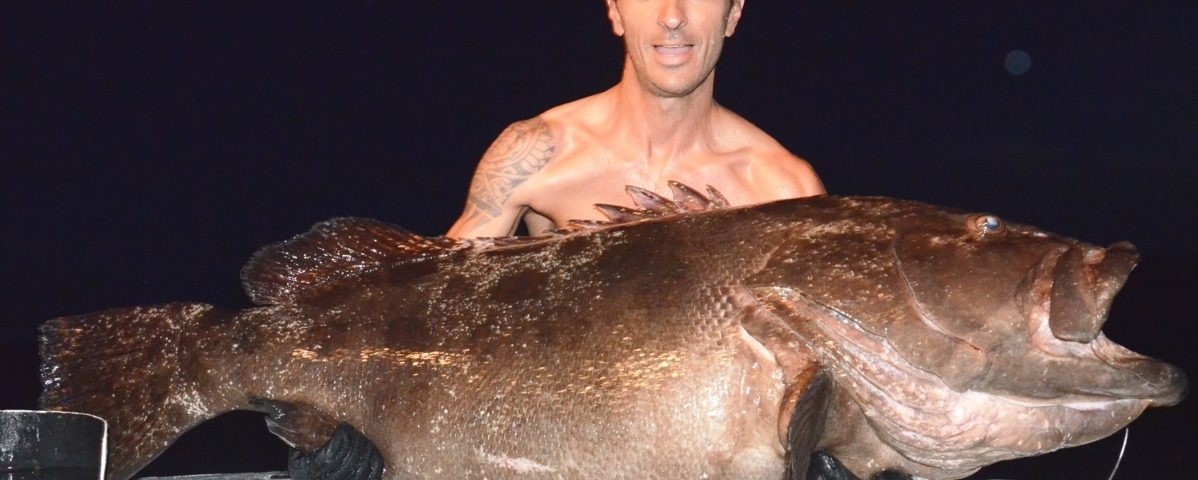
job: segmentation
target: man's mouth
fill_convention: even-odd
[[[680,66],[686,63],[690,60],[693,49],[693,45],[689,44],[656,44],[654,48],[655,55],[659,63],[664,66],[671,67]]]
[[[682,55],[689,52],[693,46],[689,44],[663,44],[659,45],[654,45],[654,49],[659,53],[664,55],[673,56]]]

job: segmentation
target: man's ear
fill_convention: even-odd
[[[745,0],[732,0],[732,4],[727,19],[725,33],[725,37],[730,37],[732,36],[741,17],[744,6]]]
[[[608,11],[608,17],[612,24],[612,30],[614,34],[621,37],[624,35],[625,31],[619,11],[615,0],[605,0]]]

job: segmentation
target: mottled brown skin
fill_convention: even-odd
[[[1091,441],[1119,430],[1149,405],[1177,403],[1185,390],[1185,376],[1176,368],[1118,348],[1098,334],[1108,303],[1135,261],[1127,246],[1104,250],[1021,226],[979,227],[978,217],[917,203],[881,198],[818,197],[656,219],[541,239],[507,241],[426,239],[366,221],[340,220],[259,254],[246,270],[247,290],[263,307],[237,312],[183,304],[54,320],[43,327],[45,406],[100,414],[113,422],[109,479],[128,478],[189,427],[229,409],[260,409],[277,415],[271,429],[302,450],[319,446],[337,422],[348,422],[370,438],[384,456],[387,478],[783,478],[800,478],[812,449],[825,449],[863,478],[889,468],[929,478],[960,478],[989,463]],[[143,361],[155,357],[128,377],[91,368],[96,360],[112,366]],[[1049,326],[1058,326],[1071,340],[1057,339]],[[1046,301],[1076,305],[1057,312]]]

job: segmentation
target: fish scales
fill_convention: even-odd
[[[1185,392],[1185,376],[1176,368],[1122,349],[1092,330],[1106,319],[1105,305],[1089,307],[1117,290],[1133,264],[1125,245],[1102,249],[1028,227],[920,203],[876,197],[823,197],[681,213],[679,205],[722,206],[705,198],[669,203],[635,192],[658,210],[611,210],[635,221],[583,228],[544,238],[456,240],[422,237],[376,221],[338,218],[257,254],[242,273],[247,291],[260,307],[237,311],[186,302],[54,319],[42,327],[44,407],[92,412],[111,422],[110,479],[129,478],[190,427],[228,410],[267,411],[270,430],[301,451],[320,449],[340,423],[351,426],[379,450],[386,478],[803,478],[811,451],[826,450],[860,478],[891,470],[934,479],[963,477],[989,463],[1092,441],[1115,432],[1149,406],[1176,403]],[[1102,282],[1073,284],[1062,294],[1063,282],[1098,276]]]

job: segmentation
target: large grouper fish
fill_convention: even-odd
[[[94,413],[110,421],[108,480],[128,479],[189,429],[226,411],[241,409],[268,412],[268,427],[297,450],[291,465],[298,478],[333,478],[324,470],[349,469],[341,478],[644,478],[803,479],[816,457],[861,478],[898,473],[930,479],[960,479],[989,464],[1091,442],[1116,432],[1151,406],[1174,405],[1187,394],[1187,378],[1177,367],[1128,351],[1101,334],[1110,304],[1138,259],[1132,245],[1093,246],[999,218],[889,198],[824,196],[727,209],[718,196],[673,183],[674,200],[629,187],[638,208],[600,207],[614,221],[585,224],[544,238],[458,240],[420,236],[374,220],[337,218],[257,253],[242,272],[243,285],[258,308],[227,310],[196,302],[125,308],[49,321],[42,328],[44,408]]]

